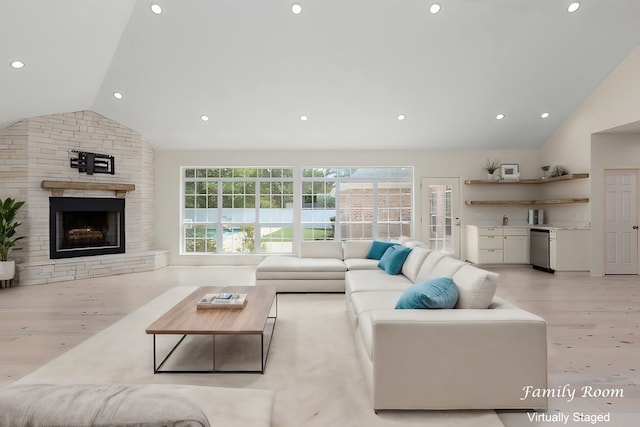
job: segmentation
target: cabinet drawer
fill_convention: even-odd
[[[527,228],[504,228],[503,232],[505,236],[528,236],[529,234],[529,229]]]
[[[479,250],[479,264],[499,264],[503,263],[503,251],[501,250],[487,249]]]
[[[478,249],[503,249],[503,243],[502,241],[503,237],[501,236],[478,236]]]
[[[503,234],[503,230],[502,228],[492,227],[479,227],[477,228],[478,232],[478,236],[502,236]]]

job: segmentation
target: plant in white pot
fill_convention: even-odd
[[[15,244],[25,236],[16,236],[16,228],[22,224],[16,221],[16,216],[19,209],[24,205],[24,201],[17,201],[10,197],[3,200],[0,198],[0,280],[5,281],[13,279],[15,275],[15,260],[9,260],[9,256],[12,250],[17,249]]]
[[[493,160],[487,159],[484,167],[483,168],[487,173],[487,180],[491,181],[495,179],[494,177],[494,173],[500,168],[500,164],[499,160]]]

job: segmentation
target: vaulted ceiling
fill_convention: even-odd
[[[139,0],[0,0],[0,128],[28,117],[89,109],[138,131],[157,149],[232,149],[533,148],[540,146],[640,41],[640,0],[583,0],[577,12],[569,13],[569,0]],[[428,10],[433,3],[440,2],[441,11],[434,15]],[[155,3],[163,9],[161,14],[152,13],[150,6]],[[16,70],[9,65],[20,60],[25,66]],[[302,13],[292,13],[293,3],[301,5]]]

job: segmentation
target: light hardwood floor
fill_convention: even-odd
[[[548,414],[572,414],[576,412],[591,414],[613,414],[619,426],[623,420],[630,420],[628,425],[640,425],[640,276],[557,276],[527,268],[501,268],[492,270],[502,273],[497,294],[544,318],[548,324],[548,354],[549,388],[577,391],[571,403],[568,396],[551,399]],[[26,286],[0,290],[0,387],[9,384],[59,355],[143,305],[172,286],[239,285],[253,284],[255,270],[244,267],[170,267],[157,271],[35,286]],[[550,425],[546,423],[531,423],[524,412],[500,412],[501,419],[508,426]],[[582,387],[591,387],[592,393],[624,393],[624,397],[599,398],[582,396]]]

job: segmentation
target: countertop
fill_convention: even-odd
[[[591,227],[585,226],[568,226],[548,224],[540,224],[536,225],[526,224],[515,224],[503,225],[481,224],[468,224],[470,225],[480,227],[505,228],[523,228],[545,230],[582,230],[589,231]]]

